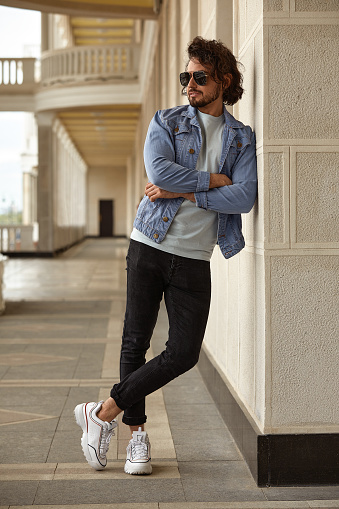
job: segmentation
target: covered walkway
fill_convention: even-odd
[[[258,488],[238,450],[196,368],[148,398],[148,431],[151,439],[154,473],[150,476],[137,477],[124,474],[123,467],[129,429],[121,423],[110,447],[108,466],[104,472],[96,472],[87,465],[80,446],[81,431],[73,420],[73,408],[78,403],[106,398],[112,385],[118,378],[119,351],[125,301],[125,260],[127,241],[119,239],[89,239],[56,258],[13,258],[8,261],[5,271],[5,296],[7,304],[5,313],[0,319],[0,424],[1,430],[0,509],[16,506],[99,507],[113,509],[152,509],[301,508],[339,508],[339,487]],[[166,340],[166,313],[162,310],[152,343],[153,353],[159,353]]]

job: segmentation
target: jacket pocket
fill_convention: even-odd
[[[236,137],[233,140],[231,145],[230,146],[228,154],[226,159],[227,167],[230,168],[230,173],[232,172],[232,168],[238,158],[246,147],[246,146],[250,144],[250,140],[246,138]]]
[[[174,127],[173,132],[175,152],[175,162],[179,164],[183,164],[182,158],[182,154],[185,153],[185,148],[187,145],[189,137],[190,129],[187,125],[183,124],[179,124]]]

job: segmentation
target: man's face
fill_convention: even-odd
[[[197,85],[192,75],[189,83],[187,86],[187,96],[191,106],[198,108],[203,112],[209,113],[209,110],[222,107],[222,94],[223,92],[221,83],[216,83],[209,75],[207,78],[207,84],[204,86]],[[186,70],[191,73],[202,70],[208,73],[210,68],[202,65],[197,59],[191,59]]]

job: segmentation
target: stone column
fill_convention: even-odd
[[[263,40],[264,72],[263,95],[263,177],[265,277],[266,345],[266,400],[265,433],[272,434],[269,446],[270,475],[274,482],[301,483],[326,483],[337,482],[339,474],[335,450],[339,442],[338,313],[339,220],[338,205],[339,125],[338,108],[334,107],[338,100],[339,3],[335,1],[295,0],[289,2],[264,1]],[[293,464],[298,454],[298,465]]]
[[[3,279],[5,264],[7,259],[8,258],[0,253],[0,315],[2,314],[5,309],[5,301],[3,297]]]
[[[247,248],[226,263],[217,249],[213,255],[211,319],[208,326],[201,366],[209,387],[219,405],[221,412],[259,485],[335,484],[339,476],[337,458],[339,437],[338,312],[339,216],[338,211],[339,121],[337,103],[338,93],[339,7],[337,1],[320,2],[316,0],[241,0],[233,3],[233,51],[243,65],[245,92],[241,101],[233,108],[235,117],[255,129],[257,144],[258,176],[258,200],[250,214],[242,215]],[[214,35],[213,18],[207,18],[207,5],[202,1],[201,31],[209,37]],[[224,15],[216,0],[207,3],[216,9],[216,20]],[[221,30],[217,38],[226,39]]]
[[[55,115],[52,113],[40,113],[36,115],[38,127],[38,177],[37,194],[38,208],[39,238],[38,251],[43,252],[53,252],[54,247],[53,234],[53,171],[54,167],[53,156],[53,132],[52,125]]]
[[[41,12],[41,52],[48,51],[49,47],[49,32],[48,27],[49,29],[49,24],[48,13]]]

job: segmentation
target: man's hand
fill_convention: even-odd
[[[177,193],[164,190],[153,184],[150,181],[145,188],[145,193],[148,197],[151,202],[155,202],[157,198],[170,199],[182,197],[193,202],[195,202],[194,192],[188,193]],[[221,187],[228,185],[232,185],[232,181],[224,174],[210,174],[210,189]]]
[[[216,174],[212,173],[210,175],[210,183],[209,188],[211,189],[225,186],[230,185],[232,185],[232,182],[226,175],[217,173]]]
[[[182,194],[178,193],[170,192],[162,189],[155,185],[151,183],[148,183],[145,188],[145,193],[148,197],[151,202],[153,202],[157,199],[159,198],[170,199],[175,198],[182,197]]]
[[[155,199],[161,198],[166,199],[170,199],[182,197],[182,198],[195,202],[195,200],[194,193],[178,193],[166,191],[151,183],[148,183],[145,188],[145,193],[148,197],[151,202],[153,202],[157,200]]]

